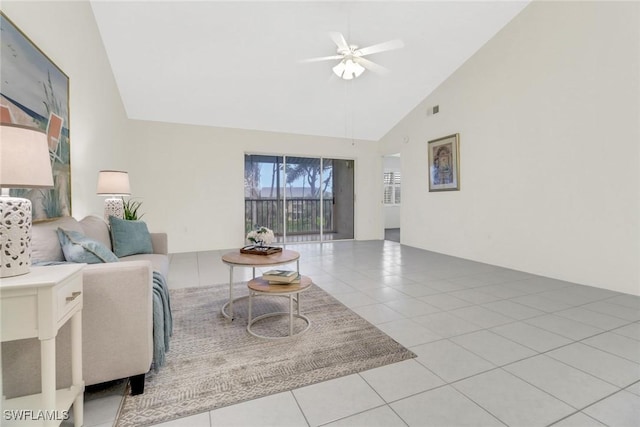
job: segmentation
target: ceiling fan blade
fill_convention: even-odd
[[[353,61],[359,64],[365,68],[369,70],[378,74],[387,74],[390,70],[367,59],[358,56],[354,56]]]
[[[404,47],[403,41],[399,39],[397,39],[373,45],[359,49],[355,52],[362,56],[400,48]]]
[[[342,33],[336,32],[330,32],[329,35],[330,37],[334,42],[340,50],[344,50],[349,51],[350,49]]]
[[[331,60],[341,59],[344,57],[341,55],[332,55],[334,56],[329,56],[312,58],[299,60],[298,62],[303,63],[309,63],[322,61]]]

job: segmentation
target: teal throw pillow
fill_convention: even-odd
[[[153,253],[153,249],[152,245],[151,236],[145,223],[141,221],[125,220],[111,216],[109,217],[111,238],[114,252],[118,257],[121,257],[138,254],[148,254]]]
[[[100,242],[90,238],[79,232],[75,231],[65,230],[58,228],[57,230],[58,238],[60,242],[65,259],[69,262],[84,263],[90,264],[114,262],[118,261],[116,255]]]

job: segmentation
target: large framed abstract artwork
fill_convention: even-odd
[[[16,124],[39,129],[46,132],[48,141],[54,181],[54,189],[11,189],[11,195],[30,199],[32,203],[33,221],[71,215],[71,177],[69,129],[69,77],[50,60],[5,14],[0,12],[1,51],[0,58],[0,122]]]
[[[439,139],[428,141],[428,148],[429,178],[429,191],[451,191],[460,189],[459,152],[459,134],[454,134]]]

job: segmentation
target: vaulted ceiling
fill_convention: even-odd
[[[378,140],[524,8],[529,1],[373,1],[344,2],[330,1],[237,2],[201,1],[92,1],[92,7],[128,116],[133,119],[371,140]],[[366,57],[389,69],[391,73],[380,75],[368,71],[353,81],[344,81],[333,74],[332,68],[338,61],[299,63],[301,59],[336,54],[336,47],[327,34],[333,31],[342,32],[349,43],[363,47],[393,39],[402,39],[405,45],[402,49],[374,54]]]

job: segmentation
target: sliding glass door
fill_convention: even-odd
[[[265,226],[273,230],[279,243],[307,241],[318,241],[340,239],[353,239],[354,235],[353,215],[354,207],[354,187],[353,160],[344,160],[289,156],[245,155],[245,227],[247,232],[258,226]]]

